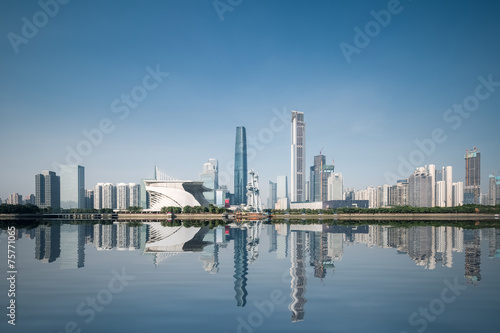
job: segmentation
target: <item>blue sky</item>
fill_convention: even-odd
[[[98,128],[101,121],[109,121],[113,129],[92,145],[80,162],[86,169],[86,187],[91,188],[98,182],[137,182],[141,178],[150,177],[155,163],[168,174],[179,179],[197,179],[203,165],[210,157],[219,159],[221,173],[232,176],[230,162],[234,157],[235,126],[245,126],[249,137],[256,137],[258,151],[248,164],[260,174],[262,191],[267,198],[267,183],[281,174],[290,175],[290,129],[275,114],[297,110],[305,112],[308,166],[321,149],[329,161],[335,158],[336,170],[344,174],[344,186],[359,188],[387,183],[387,172],[398,175],[400,160],[419,150],[414,141],[429,139],[434,129],[441,128],[447,139],[422,158],[422,164],[452,165],[454,181],[464,181],[464,150],[476,146],[481,150],[483,192],[487,191],[487,174],[500,170],[499,141],[500,87],[480,88],[483,95],[489,93],[463,121],[457,129],[452,128],[455,122],[442,119],[447,110],[474,95],[481,77],[500,83],[500,4],[495,1],[448,1],[402,0],[386,26],[370,32],[370,40],[347,60],[339,45],[345,43],[355,46],[355,28],[377,27],[372,13],[392,8],[392,1],[276,1],[244,0],[219,17],[212,1],[70,1],[44,22],[38,1],[4,0],[0,17],[0,199],[16,191],[24,195],[34,192],[34,174],[51,168],[54,162],[65,163],[68,147],[75,150],[87,140],[83,133]],[[126,117],[111,106],[114,100],[140,91],[148,93]],[[34,15],[41,27],[17,46],[10,41],[14,33],[23,39],[23,17],[33,24]],[[143,90],[143,79],[149,74],[148,69],[169,73],[158,82],[150,77],[146,82],[156,88]]]

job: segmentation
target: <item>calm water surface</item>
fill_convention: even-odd
[[[1,332],[251,332],[499,332],[500,323],[500,229],[465,229],[454,227],[423,227],[401,228],[371,225],[359,226],[265,224],[254,222],[250,224],[210,227],[163,226],[158,222],[132,226],[123,223],[75,225],[55,223],[30,229],[17,229],[16,252],[17,275],[16,288],[16,327],[7,324],[8,281],[1,279],[0,288],[3,312],[0,327]],[[7,235],[5,229],[0,236],[0,269],[7,275]]]

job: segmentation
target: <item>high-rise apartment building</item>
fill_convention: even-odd
[[[106,183],[102,185],[102,208],[105,209],[116,209],[117,207],[117,191],[116,186],[111,183]]]
[[[129,206],[136,207],[140,207],[141,205],[141,188],[139,184],[134,183],[130,183],[128,184],[129,188],[129,196],[130,200],[129,202]]]
[[[452,205],[454,207],[463,205],[464,195],[464,183],[462,182],[457,182],[452,184],[452,198],[453,196]]]
[[[235,151],[234,174],[234,200],[236,205],[246,204],[247,200],[246,192],[247,180],[247,153],[246,134],[246,130],[244,126],[236,127]]]
[[[61,165],[60,183],[61,185],[61,208],[66,209],[76,208],[81,209],[85,208],[85,186],[84,167],[79,165]]]
[[[103,209],[103,183],[97,183],[94,188],[94,201],[93,208],[98,210]]]
[[[35,204],[40,208],[45,208],[50,207],[53,209],[60,209],[60,177],[56,175],[56,173],[52,171],[45,170],[40,174],[35,175]]]
[[[130,192],[129,185],[126,183],[118,183],[116,186],[117,209],[121,210],[125,210],[129,207],[130,197]]]
[[[291,128],[291,202],[301,202],[305,201],[306,164],[305,166],[306,158],[306,154],[305,129],[304,112],[292,111]],[[312,198],[309,199],[313,202]]]
[[[489,178],[489,184],[488,201],[488,205],[500,205],[500,176],[490,175]]]
[[[464,204],[479,204],[480,202],[481,187],[480,186],[480,152],[475,146],[472,150],[467,150],[465,157],[465,175],[464,198]]]
[[[432,193],[431,189],[432,183],[431,175],[428,173],[428,169],[423,167],[419,167],[409,178],[409,205],[416,207],[431,207],[432,205],[431,198],[432,200]]]

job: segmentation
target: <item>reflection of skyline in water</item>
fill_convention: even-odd
[[[467,284],[478,285],[481,280],[481,241],[487,241],[488,257],[496,261],[500,256],[500,230],[490,228],[469,230],[448,226],[435,227],[429,226],[420,226],[409,228],[401,228],[373,225],[367,226],[303,225],[275,224],[263,226],[261,222],[244,223],[240,225],[232,224],[211,229],[207,227],[162,226],[158,223],[145,223],[137,227],[118,222],[111,224],[76,225],[53,223],[49,225],[40,225],[32,230],[17,229],[16,238],[30,238],[35,240],[35,259],[45,263],[58,262],[61,269],[77,269],[85,266],[85,244],[93,246],[99,251],[140,251],[156,265],[168,265],[167,258],[184,253],[198,253],[204,272],[217,275],[221,266],[234,265],[234,294],[236,305],[242,307],[246,305],[248,293],[247,286],[253,282],[247,278],[252,265],[259,257],[261,229],[266,227],[268,254],[275,255],[277,260],[289,258],[290,298],[289,308],[294,322],[304,320],[305,313],[307,278],[308,271],[314,278],[323,279],[335,272],[335,262],[343,259],[345,247],[362,244],[368,247],[393,248],[401,255],[406,255],[418,266],[432,271],[440,266],[446,269],[458,263],[453,260],[456,253],[464,253],[464,277]],[[234,255],[232,264],[220,261],[219,251],[232,251]]]

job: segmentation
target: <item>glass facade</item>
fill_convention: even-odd
[[[84,166],[74,165],[61,165],[61,173],[60,177],[61,187],[61,208],[66,209],[76,208],[81,209],[85,209],[85,191],[84,170]]]
[[[245,127],[241,126],[236,128],[235,151],[234,176],[234,204],[238,205],[242,204],[246,204],[247,200],[246,194],[247,176],[247,152],[246,135],[246,131]]]

